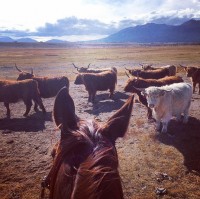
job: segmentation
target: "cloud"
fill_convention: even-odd
[[[191,19],[200,19],[200,0],[184,0],[184,3],[180,1],[166,0],[100,0],[75,0],[67,8],[67,10],[63,10],[63,5],[61,4],[62,9],[60,10],[51,3],[50,10],[52,12],[58,9],[58,12],[54,12],[54,14],[62,11],[61,17],[55,20],[55,16],[49,19],[48,22],[43,23],[33,29],[26,29],[20,30],[20,24],[14,28],[8,28],[2,23],[0,29],[0,36],[23,37],[42,37],[40,38],[49,37],[68,37],[77,35],[77,37],[93,37],[113,34],[122,29],[148,23],[152,23],[174,25],[179,25]],[[34,23],[26,17],[19,16],[31,24]],[[60,4],[65,0],[59,0]],[[46,11],[49,11],[49,5]],[[38,17],[36,21],[39,21]],[[79,4],[75,3],[79,2]]]
[[[70,18],[66,18],[58,20],[55,24],[47,23],[46,23],[44,27],[42,27],[38,28],[35,34],[37,35],[44,36],[55,36],[74,35],[88,35],[86,34],[92,35],[96,34],[101,35],[101,34],[104,35],[110,34],[116,29],[113,24],[108,24],[98,21],[100,20],[83,19],[79,19],[75,17],[68,17]]]

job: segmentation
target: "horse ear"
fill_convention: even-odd
[[[62,134],[65,134],[71,130],[73,130],[77,128],[77,117],[75,113],[75,106],[73,100],[69,94],[68,89],[65,87],[63,87],[58,93],[55,99],[53,112],[54,120],[57,126],[62,129],[61,134],[62,137]]]
[[[132,112],[134,95],[131,95],[126,102],[111,118],[101,127],[101,131],[103,135],[107,137],[110,141],[115,142],[118,137],[123,137],[125,134],[127,130],[129,122],[131,115]]]

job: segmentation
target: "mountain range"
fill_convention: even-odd
[[[177,42],[200,42],[200,21],[192,19],[180,25],[175,26],[171,25],[161,24],[150,23],[143,25],[139,25],[134,27],[130,27],[122,30],[103,39],[97,41],[99,42],[114,43],[125,43],[129,42],[144,43],[153,43],[158,42],[162,43]]]
[[[200,43],[200,20],[199,20],[192,19],[180,25],[170,25],[162,24],[148,23],[144,25],[139,25],[134,27],[130,27],[123,29],[116,33],[112,34],[105,38],[97,40],[89,41],[88,43],[143,43],[180,43],[178,42],[185,43]],[[38,42],[36,40],[29,38],[23,38],[16,40],[13,39],[9,37],[0,37],[0,42],[17,42],[34,43]],[[47,43],[66,43],[67,41],[66,41],[54,39],[44,42]],[[86,42],[83,43],[87,43],[87,41]]]

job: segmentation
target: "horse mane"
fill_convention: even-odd
[[[116,198],[123,198],[123,194],[122,190],[120,177],[117,169],[118,167],[118,162],[117,153],[115,148],[107,139],[103,137],[100,130],[100,126],[97,122],[90,120],[80,120],[78,123],[78,129],[72,131],[66,135],[64,139],[61,140],[57,147],[56,154],[54,161],[53,166],[48,176],[50,188],[50,198],[53,198],[57,193],[54,188],[59,177],[63,175],[70,180],[70,185],[67,187],[62,187],[63,190],[67,189],[66,193],[73,198],[88,198],[86,199],[110,198],[108,194],[114,195],[110,193],[110,187],[116,191]],[[83,151],[83,154],[78,154],[78,158],[75,153],[79,150]],[[60,170],[61,166],[62,168],[64,161],[67,166],[63,166],[68,169]],[[87,147],[86,153],[84,151],[85,147]],[[58,173],[65,171],[65,173],[60,174]],[[69,158],[69,163],[65,160]],[[59,186],[63,186],[61,183]]]

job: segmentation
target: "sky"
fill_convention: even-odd
[[[200,19],[200,0],[6,0],[2,0],[1,4],[0,19],[0,37],[4,36],[8,36],[14,39],[25,37],[33,38],[39,41],[45,41],[51,39],[60,39],[70,41],[74,41],[91,40],[105,37],[127,27],[131,27],[148,23],[166,24],[171,25],[179,25],[191,19]]]

